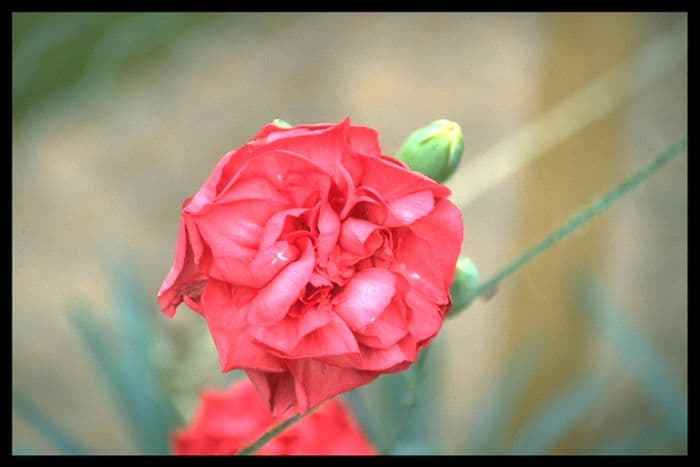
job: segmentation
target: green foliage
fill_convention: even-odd
[[[380,376],[374,383],[343,395],[345,399],[352,405],[355,415],[366,433],[381,453],[388,454],[408,454],[418,447],[412,441],[421,439],[421,453],[438,454],[440,450],[437,445],[441,441],[435,438],[438,429],[435,413],[437,402],[433,396],[439,388],[441,375],[439,361],[443,351],[439,340],[434,340],[431,345],[420,353],[418,361],[409,369],[401,373]]]
[[[569,433],[587,412],[592,409],[606,387],[608,378],[604,375],[594,374],[586,375],[575,381],[548,404],[541,408],[535,416],[521,428],[520,433],[514,442],[511,451],[512,453],[530,455],[550,452],[557,442],[564,436]]]
[[[105,386],[128,424],[134,441],[145,454],[167,454],[169,450],[169,436],[173,429],[182,423],[169,395],[158,376],[159,369],[153,357],[153,321],[155,313],[145,303],[134,272],[131,268],[112,267],[114,289],[114,309],[117,325],[114,335],[108,336],[102,331],[93,314],[84,308],[75,310],[71,318],[105,382]]]
[[[609,343],[621,359],[621,365],[611,370],[594,369],[571,383],[520,425],[515,439],[509,442],[504,439],[504,434],[514,421],[513,417],[527,388],[533,383],[543,354],[542,339],[533,338],[517,348],[522,349],[505,367],[500,377],[495,381],[487,399],[478,405],[479,410],[470,421],[471,438],[465,440],[464,452],[472,454],[550,454],[558,442],[574,430],[587,415],[594,411],[601,398],[611,386],[614,375],[630,369],[641,384],[640,388],[664,419],[662,424],[643,424],[615,438],[597,440],[594,444],[582,448],[584,452],[594,454],[637,454],[649,452],[671,445],[683,447],[687,445],[687,403],[677,383],[678,378],[669,371],[670,366],[644,335],[624,319],[624,313],[618,310],[602,290],[602,286],[590,277],[576,283],[575,292],[583,305],[595,334]]]
[[[12,65],[13,85],[13,119],[18,122],[31,115],[32,110],[52,97],[70,90],[76,93],[83,93],[112,84],[113,80],[126,77],[129,71],[163,56],[183,37],[195,27],[212,23],[221,16],[213,14],[154,13],[13,13],[12,20],[13,61]]]
[[[638,386],[662,418],[663,422],[662,426],[656,430],[656,434],[644,437],[672,438],[683,444],[687,444],[687,405],[685,393],[678,385],[678,377],[670,370],[672,366],[655,347],[643,332],[625,318],[626,313],[617,306],[604,291],[603,286],[592,277],[586,277],[578,283],[575,292],[591,322],[596,328],[599,334],[610,346],[621,360],[625,369],[629,370],[640,384]],[[633,442],[620,441],[620,445],[627,445]]]
[[[76,455],[89,454],[89,451],[78,441],[63,428],[58,425],[49,418],[37,407],[28,399],[19,393],[13,392],[12,400],[15,411],[32,427],[62,453]],[[40,450],[30,445],[18,440],[13,440],[13,453],[18,454],[39,454]]]
[[[521,400],[524,393],[533,382],[543,354],[543,347],[540,339],[531,339],[520,347],[524,350],[513,356],[487,393],[489,397],[477,405],[478,411],[474,415],[470,424],[472,433],[471,437],[465,441],[466,451],[472,454],[491,454],[500,452],[503,441],[503,436],[512,420],[512,416]]]

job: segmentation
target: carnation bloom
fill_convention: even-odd
[[[250,445],[276,425],[293,415],[291,410],[277,418],[272,416],[266,404],[260,397],[250,381],[246,380],[233,385],[229,389],[204,391],[192,423],[188,426],[175,432],[173,436],[173,451],[179,455],[231,455]],[[341,401],[332,400],[325,403],[315,411],[283,431],[263,446],[258,453],[262,455],[374,455],[376,451],[363,434],[348,408]]]
[[[164,312],[171,317],[182,300],[206,319],[220,358],[222,370],[244,369],[276,416],[293,406],[301,412],[331,397],[373,381],[378,375],[405,370],[438,332],[452,303],[449,292],[461,246],[463,233],[461,212],[447,198],[451,191],[380,151],[376,130],[350,124],[348,119],[336,124],[317,124],[283,128],[270,124],[245,145],[224,155],[202,188],[183,205],[174,262],[157,296]]]

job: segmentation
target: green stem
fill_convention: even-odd
[[[480,296],[492,293],[498,284],[504,279],[517,271],[560,241],[569,236],[593,218],[607,210],[610,206],[662,168],[668,163],[683,152],[687,145],[687,137],[672,146],[660,156],[643,167],[612,190],[606,193],[571,219],[571,220],[525,252],[507,266],[477,287],[468,299],[468,303]]]
[[[263,446],[290,426],[301,420],[305,416],[313,412],[318,407],[313,407],[304,414],[298,414],[283,422],[277,425],[266,433],[252,444],[239,452],[238,455],[253,455],[259,451]]]

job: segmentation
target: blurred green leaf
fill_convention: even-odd
[[[128,71],[151,64],[155,60],[163,56],[194,28],[201,25],[208,25],[222,19],[225,15],[206,13],[139,13],[47,12],[41,13],[14,13],[12,17],[13,64],[13,117],[18,120],[24,119],[33,107],[47,102],[58,95],[69,94],[84,97],[88,91],[110,85],[117,79],[128,75]],[[237,15],[231,15],[231,19],[238,19]]]
[[[89,454],[89,451],[78,441],[46,416],[30,401],[17,392],[13,392],[13,406],[20,416],[39,433],[56,447],[61,453],[76,455]],[[32,454],[33,449],[21,443],[13,442],[13,453],[17,447],[24,454]]]
[[[379,423],[376,412],[369,409],[365,399],[365,393],[362,388],[344,394],[343,399],[352,406],[353,412],[363,431],[375,446],[379,447],[382,442],[383,436],[380,430]]]
[[[111,339],[107,339],[91,313],[83,308],[72,315],[73,321],[104,378],[107,387],[121,411],[131,430],[130,434],[141,450],[149,454],[167,454],[170,449],[170,435],[174,428],[182,424],[173,403],[158,377],[158,369],[154,363],[152,347],[154,323],[150,306],[145,303],[139,289],[139,283],[132,268],[116,267],[111,267],[114,290],[114,309],[117,325]]]
[[[666,431],[660,430],[656,425],[651,427],[635,428],[622,435],[595,445],[588,449],[588,453],[595,455],[637,455],[647,453],[653,453],[669,445],[673,440],[673,436]]]
[[[398,442],[390,454],[393,455],[431,455],[442,453],[441,449],[422,439],[406,439]]]
[[[422,351],[415,365],[406,372],[402,373],[404,381],[403,393],[400,400],[403,405],[406,421],[400,429],[395,443],[413,439],[421,439],[430,445],[434,444],[432,439],[439,428],[439,418],[436,414],[438,402],[434,395],[438,393],[442,380],[443,361],[441,357],[444,353],[442,341],[437,336],[429,346]]]
[[[475,428],[470,439],[466,444],[468,454],[493,454],[498,452],[498,444],[509,423],[528,386],[532,383],[542,358],[543,350],[542,339],[528,339],[526,344],[517,347],[521,350],[513,357],[488,393],[488,399],[478,406],[478,413],[472,419],[471,425]]]
[[[598,400],[607,384],[609,379],[608,375],[594,374],[585,376],[576,381],[535,414],[532,419],[521,428],[513,444],[512,452],[526,455],[547,453],[554,447],[555,443],[568,433],[575,425],[594,405]]]
[[[625,313],[612,302],[601,286],[593,277],[581,281],[577,292],[585,310],[586,310],[602,336],[615,350],[641,383],[641,388],[665,420],[667,427],[678,437],[687,439],[687,405],[683,391],[678,387],[677,378],[670,370],[671,366],[640,329],[625,319]]]
[[[43,455],[42,450],[41,450],[23,442],[13,440],[12,445],[12,455]]]
[[[363,428],[367,429],[367,434],[380,452],[387,454],[393,453],[397,445],[405,439],[421,439],[428,442],[436,431],[435,400],[431,395],[435,393],[440,379],[440,365],[436,363],[442,350],[438,342],[433,340],[428,353],[426,348],[420,353],[418,361],[404,372],[383,375],[374,382],[355,391],[347,396],[352,405]]]

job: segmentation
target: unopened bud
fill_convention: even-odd
[[[479,272],[473,261],[465,256],[461,256],[457,263],[455,276],[450,289],[450,293],[453,301],[453,306],[449,316],[453,316],[466,309],[472,303],[475,298],[474,292],[478,289],[480,281],[479,276]]]
[[[421,173],[440,183],[446,181],[456,170],[461,160],[464,148],[463,134],[460,127],[457,123],[444,119],[433,122],[426,126],[415,131],[407,138],[396,157],[407,164],[412,169]]]
[[[293,125],[283,120],[276,118],[271,123],[271,124],[281,128],[292,128]]]

